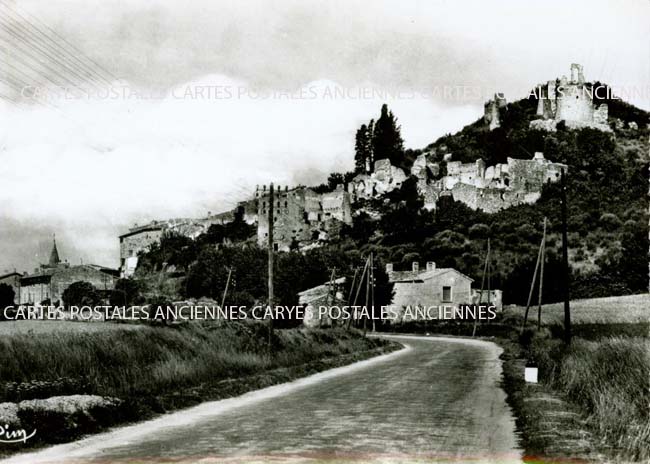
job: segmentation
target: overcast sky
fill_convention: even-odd
[[[52,234],[56,233],[61,255],[68,260],[118,266],[118,235],[132,224],[173,217],[196,217],[227,208],[250,194],[256,185],[273,181],[280,184],[319,183],[331,172],[352,168],[354,132],[360,124],[378,115],[381,103],[387,102],[399,119],[407,148],[421,148],[447,132],[453,132],[480,117],[484,100],[497,89],[510,101],[521,98],[536,84],[568,73],[571,62],[583,63],[587,80],[599,80],[635,93],[629,100],[647,110],[650,74],[650,9],[648,1],[430,1],[315,1],[113,0],[21,0],[15,12],[0,6],[0,94],[21,104],[0,100],[0,269],[29,270],[48,257]],[[25,83],[39,89],[84,81],[90,74],[103,76],[121,97],[83,99],[58,96],[45,104],[29,103],[30,92],[17,92]],[[65,53],[75,46],[74,58]],[[35,38],[31,47],[23,39]]]

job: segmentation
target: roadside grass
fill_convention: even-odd
[[[35,335],[39,335],[43,333],[62,332],[100,332],[128,330],[137,330],[145,326],[141,324],[129,324],[113,322],[102,322],[98,323],[92,322],[84,322],[64,320],[55,321],[51,320],[20,320],[16,321],[0,321],[0,336],[6,336],[21,333],[30,333]]]
[[[564,351],[562,342],[540,334],[533,338],[530,351],[538,364],[543,382],[557,391],[562,392],[569,401],[580,406],[587,415],[587,423],[600,441],[599,445],[615,458],[626,460],[645,461],[650,459],[650,379],[650,344],[645,337],[605,337],[597,341],[592,341],[576,338],[568,349]]]
[[[135,395],[156,395],[170,389],[214,380],[251,375],[266,370],[304,364],[314,360],[377,348],[386,345],[384,341],[363,338],[341,330],[276,330],[272,357],[268,355],[266,324],[232,322],[228,324],[214,325],[194,323],[175,327],[142,327],[138,330],[84,331],[55,331],[40,334],[18,333],[0,338],[0,402],[44,397],[48,392],[35,391],[33,397],[20,397],[10,388],[15,385],[42,382],[54,382],[69,379],[71,384],[83,385],[83,393],[124,398]]]
[[[136,331],[126,325],[124,330],[67,331],[57,330],[37,334],[21,332],[3,336],[0,340],[0,405],[0,414],[3,407],[18,408],[18,420],[23,428],[40,431],[36,438],[28,443],[30,447],[69,441],[114,425],[147,419],[158,414],[212,400],[227,398],[391,351],[398,348],[398,344],[376,338],[364,338],[357,331],[348,332],[342,329],[297,329],[275,330],[272,354],[268,352],[268,329],[266,324],[250,321],[221,324],[193,323],[169,327],[142,326]],[[96,407],[91,410],[40,409],[25,405],[31,401],[54,397],[73,398],[69,395],[95,395],[106,398],[111,407]],[[25,449],[14,446],[0,447],[0,456]]]
[[[648,336],[648,318],[639,318],[646,309],[636,306],[646,298],[635,297],[618,297],[572,303],[572,307],[581,310],[573,320],[572,331],[574,336],[569,347],[562,341],[563,327],[554,320],[538,332],[532,323],[520,337],[521,318],[506,314],[504,320],[513,325],[510,337],[497,339],[504,348],[504,387],[508,394],[508,399],[516,414],[527,455],[536,457],[530,460],[546,462],[551,458],[577,459],[582,458],[593,459],[596,454],[618,462],[650,462],[650,340]],[[540,384],[526,384],[523,379],[523,366],[531,360],[538,366]],[[625,301],[633,307],[612,306],[612,301]],[[585,314],[589,307],[594,308],[596,316]],[[637,323],[625,322],[636,318],[641,319]]]

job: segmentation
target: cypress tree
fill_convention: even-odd
[[[400,126],[397,125],[397,119],[389,109],[386,104],[382,104],[380,119],[375,123],[372,138],[373,160],[389,159],[391,163],[396,166],[400,166],[403,160],[404,154],[403,140],[400,131]]]

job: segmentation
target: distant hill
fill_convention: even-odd
[[[537,98],[532,96],[508,104],[499,109],[500,127],[490,131],[482,117],[456,133],[445,135],[418,152],[427,153],[431,161],[441,161],[444,154],[451,153],[454,160],[468,163],[482,158],[488,166],[506,162],[508,157],[529,159],[540,150],[548,160],[568,164],[569,242],[575,297],[606,296],[647,290],[648,234],[648,124],[650,114],[621,100],[597,100],[608,104],[611,133],[591,128],[568,129],[560,122],[556,133],[531,128],[529,123],[536,118]],[[493,214],[486,214],[445,198],[431,214],[419,210],[407,191],[392,195],[379,220],[357,218],[351,234],[363,249],[373,249],[386,260],[406,267],[414,259],[437,261],[442,266],[454,267],[480,281],[487,237],[491,237],[494,260],[493,288],[504,288],[506,301],[520,303],[526,299],[544,216],[549,220],[549,247],[545,301],[555,301],[560,298],[559,261],[560,229],[559,184],[550,184],[543,189],[541,197],[535,204],[511,207]],[[406,157],[404,164],[409,164],[413,154]]]

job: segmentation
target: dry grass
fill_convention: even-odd
[[[566,351],[561,342],[537,335],[532,344],[532,351],[539,364],[542,381],[562,393],[573,403],[579,405],[587,415],[587,422],[601,442],[602,447],[618,460],[646,461],[650,459],[650,423],[648,419],[650,412],[650,360],[648,339],[643,337],[606,337],[596,341],[589,341],[577,338]]]
[[[69,321],[33,320],[20,320],[18,321],[0,321],[0,335],[3,336],[24,333],[40,334],[58,332],[95,332],[121,330],[134,330],[144,326],[136,324],[127,324],[108,322],[93,322],[93,323]]]
[[[650,294],[644,294],[577,300],[571,301],[571,319],[574,324],[628,324],[647,323],[650,319]],[[563,303],[555,303],[542,306],[542,325],[549,325],[562,324],[564,319],[564,308]],[[506,310],[512,315],[518,318],[522,318],[526,308],[520,307]],[[532,306],[529,313],[529,322],[537,322],[537,306]]]
[[[213,325],[191,324],[172,328],[143,326],[139,330],[55,331],[40,333],[37,338],[31,333],[16,333],[0,338],[0,400],[18,400],[27,398],[8,398],[11,392],[24,391],[47,395],[47,385],[60,385],[65,390],[82,385],[84,390],[74,392],[126,398],[135,396],[150,397],[207,382],[253,375],[267,370],[304,364],[312,361],[375,348],[387,342],[374,339],[366,339],[341,330],[277,330],[274,342],[274,352],[271,358],[267,352],[267,327],[257,323],[233,323],[220,326]],[[91,327],[96,324],[72,324]]]

